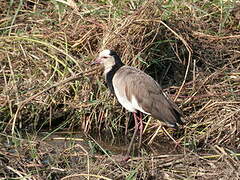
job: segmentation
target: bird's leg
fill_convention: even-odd
[[[129,145],[127,152],[127,156],[129,156],[133,142],[135,138],[138,128],[138,120],[136,119],[138,119],[136,114],[137,113],[133,112],[135,123],[135,128],[134,133]]]
[[[142,113],[143,112],[140,112],[139,119],[139,125],[140,137],[139,146],[138,147],[140,148],[142,141],[143,127]]]

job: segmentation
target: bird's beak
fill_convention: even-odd
[[[101,58],[97,57],[99,58],[97,58],[90,64],[92,65],[101,64],[102,62],[101,63]]]

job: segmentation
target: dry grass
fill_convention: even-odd
[[[120,1],[64,1],[60,0],[44,1],[17,1],[8,2],[1,2],[0,13],[0,135],[0,177],[7,179],[11,178],[34,179],[176,179],[239,179],[240,135],[240,35],[239,30],[240,26],[239,3],[232,1],[182,1]],[[80,131],[90,134],[97,131],[98,134],[111,133],[107,137],[113,140],[125,132],[125,121],[131,119],[130,115],[126,113],[111,95],[104,84],[98,68],[94,68],[89,65],[100,50],[110,48],[117,50],[126,64],[140,68],[159,81],[172,98],[176,101],[184,112],[187,123],[182,131],[171,133],[181,143],[180,151],[171,153],[164,151],[165,142],[171,145],[171,140],[158,130],[159,124],[156,120],[146,121],[145,139],[144,144],[152,143],[141,149],[139,157],[134,157],[126,163],[117,161],[106,148],[101,147],[94,139],[84,137],[76,138],[73,132]],[[68,134],[68,139],[59,140],[62,130]],[[152,151],[146,149],[158,149],[163,151]],[[48,141],[49,137],[54,136],[52,141]],[[43,136],[41,131],[48,131]],[[128,135],[133,135],[129,130]],[[166,148],[172,148],[166,144]]]

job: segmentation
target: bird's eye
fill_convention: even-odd
[[[101,57],[105,59],[108,57],[106,56]]]

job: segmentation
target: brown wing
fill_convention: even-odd
[[[182,119],[181,121],[182,112],[174,102],[168,97],[163,93],[162,89],[159,85],[153,78],[141,71],[135,68],[127,66],[121,67],[115,75],[120,78],[113,78],[118,80],[117,84],[126,97],[131,101],[130,97],[134,96],[136,99],[139,105],[145,112],[150,113],[153,117],[165,122],[171,126],[177,126],[176,123],[183,124]]]

